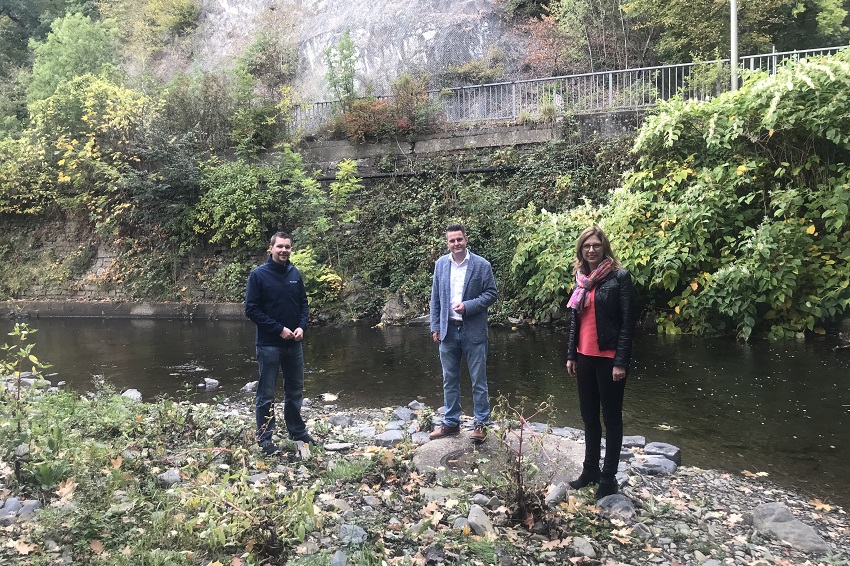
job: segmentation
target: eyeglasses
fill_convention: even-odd
[[[599,244],[583,244],[582,249],[586,251],[595,250],[601,250],[602,248],[603,247],[601,243]]]

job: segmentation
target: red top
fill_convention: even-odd
[[[615,358],[616,350],[600,350],[598,344],[596,319],[595,314],[595,287],[587,294],[587,302],[581,311],[578,315],[580,326],[578,340],[576,349],[578,353],[588,356],[611,358]]]

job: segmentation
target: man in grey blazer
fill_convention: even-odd
[[[487,260],[468,251],[465,230],[462,224],[450,224],[446,230],[446,240],[449,253],[439,258],[435,264],[430,302],[430,327],[432,338],[438,345],[443,374],[444,405],[446,410],[442,425],[429,434],[432,440],[459,433],[461,412],[460,391],[461,360],[465,357],[472,384],[474,429],[470,436],[474,442],[482,442],[486,437],[490,414],[490,407],[486,371],[488,344],[488,307],[497,300],[497,292],[492,267]]]

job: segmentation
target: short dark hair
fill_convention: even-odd
[[[278,231],[273,234],[270,239],[270,247],[273,247],[275,243],[278,238],[283,239],[288,239],[292,242],[292,238],[289,233],[282,231]]]
[[[459,223],[453,223],[448,225],[446,229],[446,233],[459,231],[463,233],[466,237],[466,233],[464,225]]]

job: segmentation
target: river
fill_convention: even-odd
[[[724,338],[637,336],[632,371],[627,384],[624,414],[625,433],[681,446],[684,464],[733,472],[766,472],[770,480],[829,502],[850,506],[850,491],[846,487],[850,457],[850,350],[836,350],[828,339],[777,344],[762,342],[744,344]],[[101,375],[117,389],[136,388],[149,400],[161,395],[208,400],[235,395],[244,384],[257,378],[253,349],[254,327],[249,321],[194,321],[67,319],[45,319],[29,322],[38,331],[33,337],[38,357],[53,364],[51,381],[63,380],[75,391],[91,389],[93,375]],[[375,407],[405,405],[415,398],[437,409],[442,403],[440,363],[426,328],[312,327],[304,341],[306,370],[305,395],[319,400],[322,393],[337,393],[340,407]],[[503,393],[515,403],[524,396],[532,407],[553,395],[557,412],[548,418],[552,425],[581,427],[575,390],[563,367],[564,334],[546,329],[490,330],[489,379],[491,398]],[[195,388],[206,377],[220,379],[221,387],[212,393]],[[471,413],[468,379],[462,393],[465,413]]]

